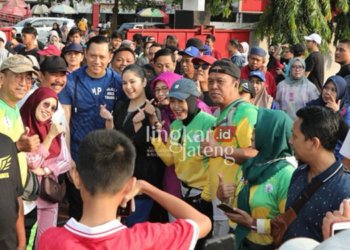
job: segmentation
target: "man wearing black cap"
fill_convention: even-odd
[[[266,71],[264,66],[265,62],[266,52],[265,50],[259,47],[252,47],[249,53],[248,58],[248,65],[243,67],[241,70],[241,79],[249,79],[249,76],[251,71],[260,70],[265,72],[266,81],[265,81],[268,94],[272,96],[273,97],[275,97],[276,93],[276,85],[275,80],[273,76],[270,72]]]
[[[217,117],[213,132],[206,141],[201,143],[201,150],[205,155],[209,157],[209,182],[210,190],[203,189],[202,197],[203,199],[212,201],[214,209],[214,235],[225,235],[228,231],[227,221],[228,219],[223,212],[215,207],[220,203],[216,195],[217,190],[219,183],[223,183],[233,186],[233,181],[240,164],[248,158],[255,156],[256,151],[251,149],[252,134],[257,118],[258,108],[253,105],[242,100],[239,94],[240,76],[240,69],[228,59],[222,59],[222,60],[214,62],[209,71],[209,76],[208,85],[209,95],[215,105],[220,108],[213,114]],[[218,174],[222,175],[219,182]]]
[[[36,38],[38,34],[36,29],[34,27],[28,26],[30,27],[25,27],[22,29],[22,33],[23,43],[25,46],[18,51],[18,54],[25,55],[32,55],[36,57],[39,63],[40,60],[40,57],[38,53],[37,53],[39,50],[36,44],[35,45]]]

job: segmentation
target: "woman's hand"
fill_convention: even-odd
[[[143,111],[147,114],[151,116],[154,116],[156,112],[155,108],[152,104],[154,101],[154,99],[153,99],[150,101],[146,99],[146,104],[144,108],[143,107]]]
[[[108,120],[113,120],[113,116],[111,112],[107,110],[106,105],[106,104],[104,105],[100,105],[100,115],[103,119]]]
[[[223,178],[221,173],[218,174],[219,182],[219,183],[216,195],[219,200],[224,203],[229,204],[231,198],[234,198],[236,187],[237,186],[231,183],[227,184],[224,183]]]
[[[31,170],[32,172],[38,176],[42,176],[46,175],[46,173],[43,168],[39,167],[38,168],[32,169]]]
[[[330,108],[336,112],[340,110],[340,108],[341,100],[338,100],[338,102],[335,100],[333,96],[331,96],[331,100],[327,102],[326,107]]]
[[[134,124],[135,123],[141,123],[145,118],[145,114],[143,109],[138,108],[138,110],[139,112],[134,116],[132,120]]]
[[[50,129],[48,135],[49,135],[53,138],[55,138],[55,137],[63,132],[63,126],[60,124],[56,123],[52,123],[50,127]]]
[[[228,218],[233,221],[246,227],[250,229],[253,224],[254,220],[246,211],[237,208],[233,208],[235,212],[236,213],[225,213]]]

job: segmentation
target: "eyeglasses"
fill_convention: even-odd
[[[50,109],[50,111],[54,113],[57,109],[57,106],[53,104],[52,103],[52,106],[50,102],[43,102],[42,107],[45,109]]]
[[[294,65],[290,68],[299,70],[301,69],[304,69],[304,67],[300,65]]]
[[[167,92],[168,92],[169,89],[168,88],[164,86],[164,87],[159,88],[155,88],[155,93],[157,93],[164,92],[162,93]]]
[[[202,70],[207,70],[210,66],[210,64],[206,63],[202,64],[194,64],[194,68],[197,70],[200,68],[204,69]]]

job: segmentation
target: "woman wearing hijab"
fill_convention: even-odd
[[[277,216],[285,211],[285,205],[290,181],[296,165],[291,146],[288,141],[291,134],[293,123],[291,119],[282,111],[260,108],[256,125],[253,146],[259,152],[256,157],[246,160],[241,166],[235,179],[237,187],[236,186],[235,195],[233,201],[235,213],[225,213],[233,222],[238,223],[235,232],[237,245],[237,249],[241,250],[260,249],[275,249],[273,245],[273,238],[269,233],[271,228],[270,221]],[[218,197],[221,201],[225,201],[219,191],[220,185],[218,191]]]
[[[241,42],[239,47],[239,51],[244,58],[245,59],[244,62],[243,66],[249,65],[248,64],[248,58],[249,48],[249,44],[246,42]]]
[[[176,118],[176,120],[172,122],[167,142],[165,144],[157,135],[151,140],[158,155],[168,167],[173,165],[178,179],[181,181],[182,198],[188,203],[212,219],[212,203],[201,199],[201,194],[205,186],[209,185],[208,178],[208,159],[200,154],[200,142],[206,138],[208,129],[214,124],[215,120],[214,116],[200,110],[197,106],[196,102],[200,95],[198,90],[194,81],[186,78],[182,78],[174,83],[170,90],[168,95],[170,107]],[[202,240],[199,245],[203,244]]]
[[[51,31],[50,32],[49,40],[48,44],[50,44],[54,45],[60,50],[62,50],[64,47],[64,43],[63,45],[60,41],[60,38],[57,32],[58,31],[53,30]]]
[[[58,23],[54,22],[56,23],[53,23],[52,30],[50,31],[56,31],[58,36],[60,37],[58,38],[62,38],[62,35],[61,30]]]
[[[57,95],[51,88],[40,87],[31,95],[23,105],[20,111],[23,122],[26,127],[29,128],[29,135],[38,134],[41,142],[39,149],[35,152],[27,153],[27,161],[29,169],[38,176],[39,183],[41,182],[42,176],[49,176],[57,181],[60,174],[67,172],[70,168],[70,155],[64,138],[62,132],[63,129],[61,125],[52,122],[52,116],[57,109],[58,101]],[[36,250],[39,238],[46,229],[56,226],[58,211],[58,203],[52,203],[43,199],[38,196],[36,203],[38,210],[38,228],[36,238]]]
[[[261,107],[271,109],[278,109],[278,103],[274,101],[273,97],[268,94],[266,89],[265,82],[265,74],[263,71],[257,70],[255,71],[251,71],[249,77],[249,81],[253,83],[255,91],[255,95],[254,99],[253,104],[259,107]]]
[[[278,102],[280,109],[284,111],[294,120],[296,119],[296,111],[306,106],[306,104],[312,100],[317,99],[319,95],[319,92],[316,86],[305,77],[305,63],[303,59],[299,58],[293,58],[290,62],[290,70],[285,80],[284,80],[277,85],[277,91],[275,100]]]
[[[346,123],[350,126],[350,107],[345,103],[346,95],[347,82],[342,76],[335,75],[328,78],[323,86],[321,94],[318,98],[307,103],[307,106],[322,106],[327,107],[335,111],[340,113]],[[339,152],[343,142],[339,140],[334,151],[335,155],[338,159],[342,159],[343,157]]]
[[[183,78],[181,75],[175,73],[169,72],[163,72],[157,77],[152,81],[150,86],[153,96],[154,96],[161,114],[162,128],[166,135],[170,135],[170,124],[177,118],[173,112],[170,108],[170,101],[168,97],[169,91],[175,82]],[[164,182],[164,190],[176,196],[181,197],[180,186],[179,180],[177,178],[173,167],[169,167],[165,169]],[[205,112],[210,113],[210,108],[206,104],[199,99],[197,99],[196,102],[197,107]],[[169,138],[165,138],[164,133],[162,133],[162,139],[165,144]]]
[[[345,103],[345,97],[346,93],[347,83],[343,77],[336,75],[329,77],[323,86],[321,94],[318,98],[307,103],[307,106],[322,106],[330,108],[337,112],[339,111],[348,125],[350,125],[350,111],[349,107]]]

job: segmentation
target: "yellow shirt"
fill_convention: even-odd
[[[21,135],[24,131],[24,126],[20,114],[18,107],[13,108],[8,105],[4,101],[0,99],[0,132],[8,136],[15,142],[19,139]],[[25,153],[21,152],[22,153],[18,153],[18,157],[20,169],[22,184],[24,186],[26,182],[27,176],[27,166],[26,157]]]

